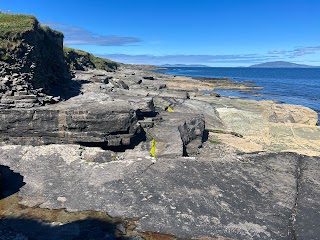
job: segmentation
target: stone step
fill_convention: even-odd
[[[165,126],[161,124],[152,129],[153,144],[155,148],[155,152],[154,157],[159,158],[172,158],[179,157],[183,156],[183,143],[177,126]]]
[[[36,103],[37,102],[37,98],[23,98],[21,99],[15,99],[15,104],[28,103]]]
[[[23,91],[19,91],[15,92],[15,96],[19,95],[18,96],[28,95],[28,91],[26,90],[21,90]]]
[[[11,98],[6,97],[2,97],[0,103],[3,104],[13,104],[14,102],[15,101]]]
[[[37,99],[37,96],[35,95],[15,95],[14,94],[13,99],[18,100],[28,100]]]
[[[18,108],[31,108],[35,106],[35,104],[30,102],[22,102],[18,103],[15,103],[15,107]]]
[[[0,109],[8,109],[14,107],[14,105],[12,104],[6,104],[0,103]]]
[[[190,114],[174,113],[164,112],[160,114],[163,120],[153,127],[149,132],[153,139],[155,148],[155,157],[160,158],[166,157],[167,158],[178,157],[197,154],[200,146],[201,148],[202,142],[203,134],[205,126],[205,122],[203,114]]]
[[[153,119],[148,118],[143,120],[138,121],[138,122],[142,128],[152,128],[154,125]]]

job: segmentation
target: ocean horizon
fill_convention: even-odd
[[[263,87],[262,90],[245,91],[235,90],[223,90],[216,88],[213,91],[223,96],[237,97],[239,98],[257,100],[274,100],[282,103],[306,106],[314,110],[320,115],[320,68],[259,68],[237,67],[170,67],[160,70],[155,70],[158,72],[179,76],[213,78],[228,78],[240,83],[245,83],[249,82],[254,84],[259,87]]]

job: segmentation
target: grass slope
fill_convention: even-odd
[[[35,17],[30,15],[16,14],[0,14],[0,35],[9,37],[11,35],[16,34],[20,34],[33,29],[34,27],[38,22]]]
[[[80,70],[81,66],[84,67],[91,68],[104,69],[102,70],[112,71],[116,70],[119,66],[119,64],[115,62],[108,59],[97,57],[90,53],[84,51],[71,48],[67,47],[64,47],[64,51],[67,63],[68,63],[71,69],[75,69]]]
[[[63,38],[63,34],[61,32],[53,30],[50,28],[46,26],[41,26],[37,19],[33,16],[32,15],[16,14],[8,14],[0,13],[0,38],[3,39],[13,39],[20,38],[23,34],[24,33],[33,30],[37,28],[42,30],[47,33],[56,35]]]

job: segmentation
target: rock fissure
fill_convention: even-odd
[[[152,163],[148,165],[144,168],[145,169],[141,171],[140,174],[141,175],[142,175],[148,171],[153,165],[155,165],[156,162],[152,162]]]
[[[303,160],[300,154],[297,160],[295,175],[296,182],[295,183],[295,195],[293,208],[291,210],[291,214],[289,219],[288,230],[288,234],[289,240],[298,240],[296,233],[295,226],[297,215],[298,204],[299,196],[301,189],[301,181],[303,173]]]

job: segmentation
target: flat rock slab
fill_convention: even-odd
[[[296,221],[294,225],[295,233],[298,239],[313,239],[317,240],[320,239],[319,231],[320,213],[320,184],[320,161],[308,161],[305,159],[300,163],[298,175],[299,179],[298,183],[297,188],[299,188],[299,193],[297,196],[297,203],[294,216]]]
[[[222,158],[200,159],[187,158],[163,159],[154,163],[149,160],[124,160],[100,164],[81,161],[76,157],[79,153],[79,146],[74,145],[64,146],[52,146],[32,147],[10,146],[1,147],[0,156],[0,163],[23,175],[26,184],[20,191],[23,204],[30,206],[38,205],[44,208],[54,209],[65,208],[69,211],[93,210],[106,212],[112,216],[137,219],[138,230],[170,233],[180,237],[219,237],[226,239],[316,239],[320,234],[320,229],[315,225],[320,218],[319,210],[319,170],[318,166],[320,159],[316,157],[308,157],[292,153],[268,154],[226,155]],[[306,186],[311,181],[312,185]]]

